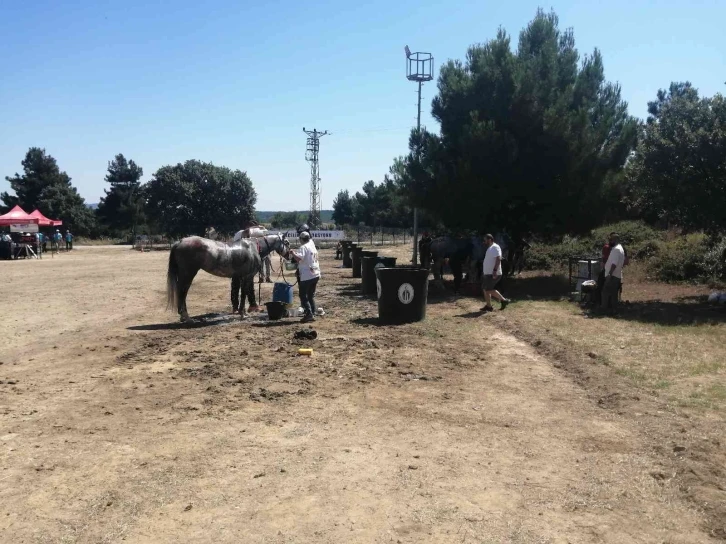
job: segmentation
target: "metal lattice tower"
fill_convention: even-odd
[[[315,129],[311,131],[307,130],[303,126],[303,130],[308,136],[306,150],[306,160],[311,163],[310,194],[310,212],[309,223],[312,228],[320,227],[321,223],[321,198],[320,187],[319,164],[319,141],[321,137],[327,135],[327,131],[322,132]]]

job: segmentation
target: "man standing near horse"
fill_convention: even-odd
[[[483,264],[483,286],[485,301],[485,306],[481,309],[484,313],[494,311],[491,302],[492,297],[501,303],[501,309],[504,310],[510,301],[502,296],[500,292],[495,288],[502,276],[502,252],[501,248],[494,240],[493,235],[487,234],[484,241],[487,248]]]
[[[299,235],[301,246],[298,251],[291,251],[290,255],[298,263],[299,283],[298,285],[301,304],[304,310],[304,316],[300,322],[305,323],[315,321],[316,306],[314,298],[318,282],[321,276],[317,250],[310,234],[309,230],[302,230]]]
[[[244,284],[245,293],[241,293],[243,285],[240,277],[235,275],[231,280],[231,298],[233,313],[239,313],[244,314],[245,298],[249,304],[248,313],[258,312],[260,309],[256,301],[254,290],[254,281],[249,281]],[[253,237],[252,234],[257,234],[261,230],[258,222],[254,220],[249,220],[244,226],[243,230],[237,232],[234,236],[234,243],[242,239],[249,239]],[[269,261],[270,257],[268,254],[265,258]],[[259,272],[261,277],[262,271],[262,265]],[[269,270],[268,272],[268,282],[269,280]]]

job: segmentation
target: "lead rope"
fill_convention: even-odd
[[[281,255],[280,257],[280,273],[282,276],[284,282],[289,286],[294,287],[298,282],[297,276],[295,283],[291,284],[286,280],[284,272],[284,268],[283,259]]]

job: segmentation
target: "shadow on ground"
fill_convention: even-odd
[[[241,321],[239,315],[233,314],[225,314],[210,313],[191,317],[195,321],[189,322],[178,322],[141,325],[127,327],[127,330],[138,331],[147,331],[170,330],[210,327],[233,323]]]
[[[375,295],[369,295],[363,293],[362,288],[360,284],[350,285],[341,287],[337,290],[339,295],[351,298],[358,299],[376,299]]]
[[[570,290],[568,278],[562,275],[554,274],[552,275],[544,275],[510,278],[506,278],[496,287],[504,296],[516,299],[541,300],[559,300],[567,296]]]
[[[650,301],[627,302],[620,305],[618,312],[614,317],[620,320],[673,326],[684,325],[711,325],[726,323],[726,307],[707,303],[704,297],[684,297],[683,301],[667,302],[654,300]],[[590,315],[595,318],[604,316],[603,312],[591,311]],[[688,302],[694,298],[696,302]]]
[[[281,327],[293,325],[300,325],[300,319],[288,319],[284,318],[279,320],[270,320],[262,322],[256,323],[252,323],[252,327],[264,328],[269,327]]]
[[[471,319],[480,318],[486,314],[488,312],[485,312],[481,310],[476,310],[478,311],[474,311],[462,314],[455,315],[454,317],[459,318],[464,318]]]
[[[413,323],[389,323],[380,321],[377,317],[368,317],[364,318],[360,318],[352,319],[350,321],[352,324],[366,327],[370,326],[388,328],[409,325]]]

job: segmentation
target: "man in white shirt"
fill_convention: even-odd
[[[615,313],[618,303],[618,297],[622,280],[622,270],[625,263],[625,255],[624,250],[619,241],[619,237],[617,233],[611,233],[610,240],[611,250],[607,261],[605,265],[605,282],[602,291],[602,308],[609,313]]]
[[[510,301],[502,296],[495,288],[496,284],[501,280],[502,272],[501,259],[502,261],[502,251],[500,246],[495,243],[493,235],[487,233],[484,240],[485,246],[487,246],[483,266],[483,286],[485,301],[485,305],[480,311],[487,312],[493,311],[490,298],[494,298],[500,302],[502,310],[506,308]]]
[[[314,298],[317,284],[321,276],[320,266],[318,260],[318,252],[309,232],[304,231],[300,233],[299,238],[302,245],[299,250],[290,252],[293,259],[298,262],[299,280],[299,293],[301,304],[304,310],[304,316],[301,322],[304,323],[315,321],[316,306]]]

